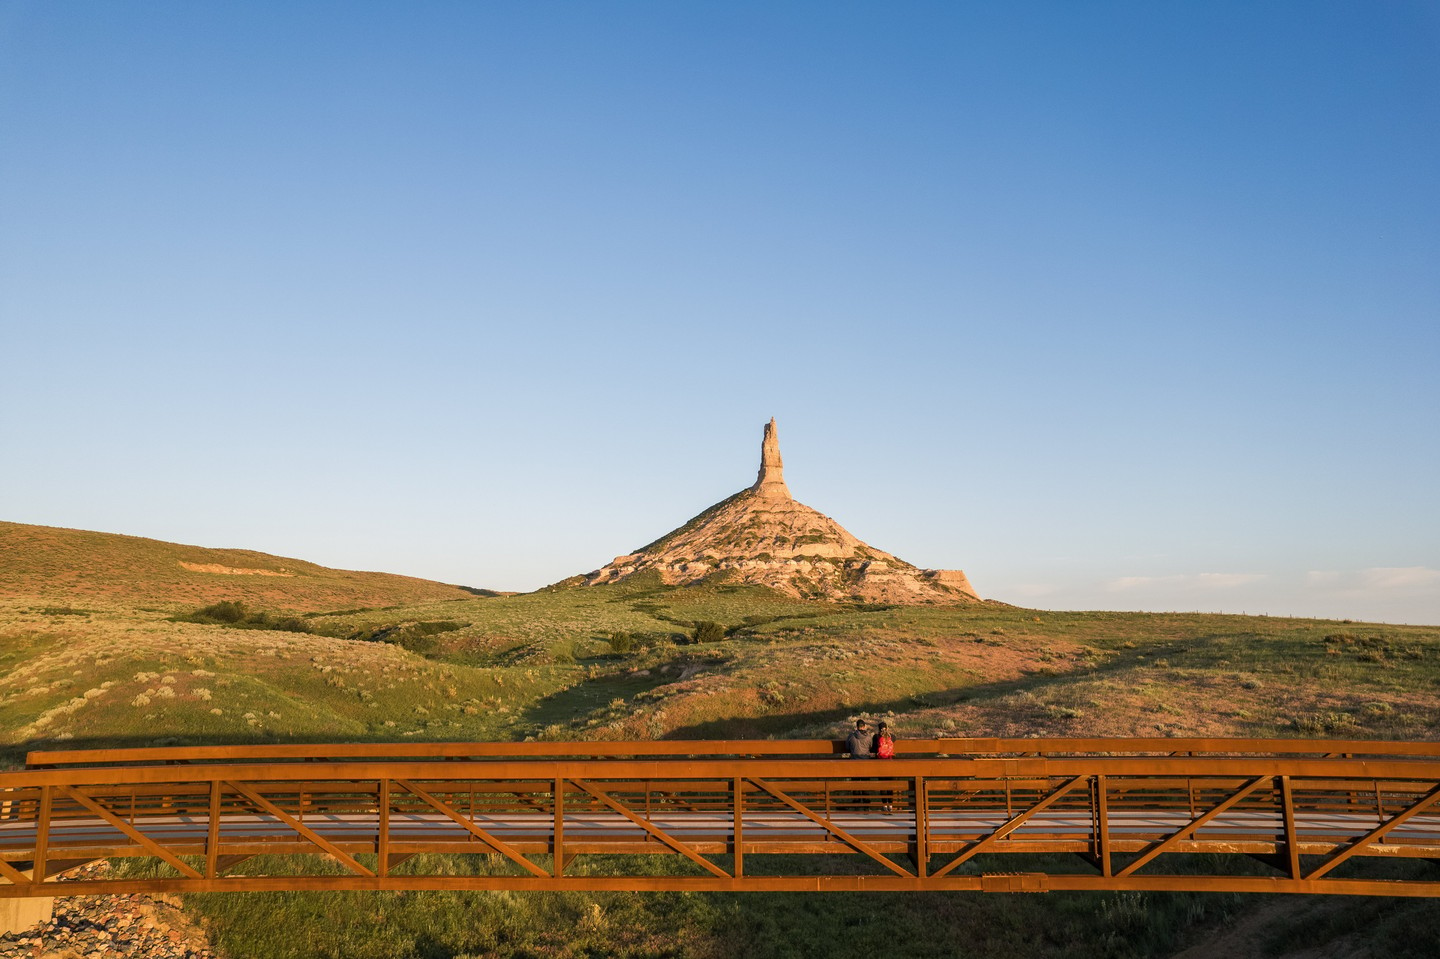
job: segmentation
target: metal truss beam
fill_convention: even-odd
[[[192,753],[113,750],[91,767],[49,761],[37,769],[0,773],[0,899],[96,893],[291,889],[972,890],[1197,890],[1440,897],[1440,881],[1335,878],[1337,867],[1364,859],[1440,860],[1440,744],[1296,742],[1265,750],[1255,741],[1181,744],[1170,741],[992,741],[972,755],[940,754],[939,740],[889,761],[835,762],[798,754],[794,743],[603,744],[501,744],[442,744],[430,756],[416,743],[278,747],[275,762],[263,762],[261,747],[206,747]],[[667,876],[637,867],[630,876],[566,872],[577,857],[611,854],[670,854],[698,867]],[[166,862],[176,873],[153,879],[52,878],[72,866],[97,859],[134,856]],[[848,854],[865,865],[831,874],[755,875],[754,856]],[[494,855],[502,866],[494,875],[430,875],[394,866],[421,853]],[[260,854],[295,855],[319,852],[343,865],[299,875],[225,874],[230,867]],[[1026,857],[1044,853],[1079,853],[1098,873],[1070,874],[1051,856],[1045,873],[1026,870]],[[1177,854],[1214,853],[1203,873],[1163,869]],[[978,873],[958,868],[984,854],[1001,855],[1015,872]],[[1255,878],[1229,866],[1248,857],[1272,864],[1279,874]],[[879,807],[890,792],[903,797],[894,816]]]

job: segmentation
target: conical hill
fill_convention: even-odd
[[[754,485],[708,508],[677,529],[632,554],[621,556],[585,578],[588,585],[616,582],[643,571],[654,571],[667,584],[686,585],[713,579],[764,585],[796,597],[841,601],[962,604],[980,601],[964,573],[958,570],[924,570],[861,541],[829,517],[794,500],[785,484],[774,419],[765,427],[760,472]]]

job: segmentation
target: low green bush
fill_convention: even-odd
[[[727,631],[723,625],[710,621],[701,621],[694,624],[692,636],[696,643],[718,642],[725,639]]]
[[[274,614],[260,610],[251,610],[241,601],[223,601],[196,610],[190,613],[172,617],[172,621],[225,626],[232,628],[258,629],[304,633],[313,632],[312,627],[299,617]]]
[[[409,651],[422,655],[434,653],[438,648],[438,642],[434,639],[436,635],[465,628],[471,624],[448,621],[418,621],[370,627],[351,634],[344,638],[370,642],[383,642],[401,646]]]

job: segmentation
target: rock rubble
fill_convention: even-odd
[[[141,959],[214,959],[215,954],[203,930],[194,924],[181,910],[176,897],[136,895],[57,897],[52,919],[25,930],[0,934],[0,959],[114,959],[119,956]],[[104,863],[89,868],[104,869]]]

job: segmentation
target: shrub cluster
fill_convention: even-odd
[[[439,648],[434,637],[439,634],[464,628],[470,624],[451,621],[415,621],[397,624],[389,624],[365,629],[345,637],[355,640],[390,643],[424,656],[433,653]]]
[[[710,621],[695,622],[692,634],[693,640],[698,643],[719,642],[726,638],[727,630],[723,625]]]
[[[172,621],[227,626],[233,628],[261,629],[302,633],[312,633],[311,627],[300,618],[293,616],[283,616],[260,610],[251,610],[241,601],[223,601],[199,609],[191,613],[172,617]]]

